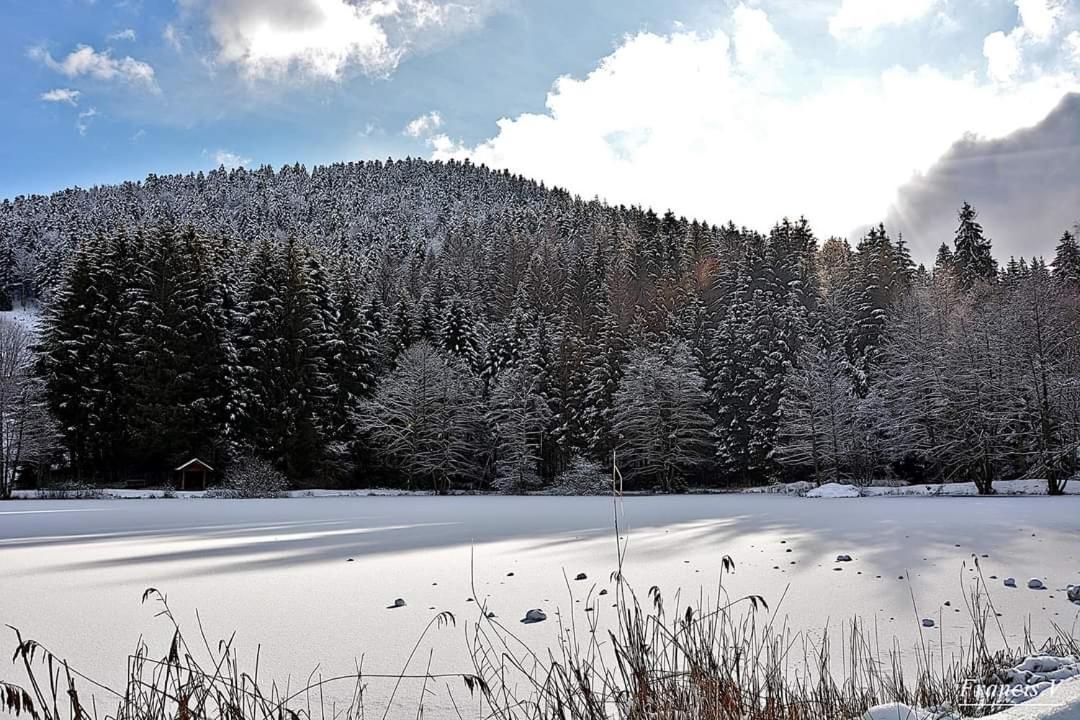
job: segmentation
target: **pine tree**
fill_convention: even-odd
[[[164,474],[187,458],[198,456],[216,464],[218,444],[222,441],[227,415],[229,384],[225,339],[226,325],[220,295],[220,285],[210,268],[207,250],[191,228],[178,235],[173,227],[162,225],[151,232],[139,262],[139,271],[132,283],[127,321],[128,344],[134,355],[127,373],[127,388],[132,397],[126,419],[132,426],[131,462],[152,472]]]
[[[527,367],[517,366],[507,369],[499,375],[491,393],[487,422],[492,430],[496,455],[496,487],[505,492],[519,492],[540,487],[540,468],[543,443],[552,419],[546,399],[538,390],[535,379]]]
[[[939,248],[936,257],[934,268],[934,273],[940,275],[950,273],[954,270],[954,255],[952,250],[946,243],[942,243]]]
[[[997,267],[991,253],[991,242],[984,237],[982,226],[977,222],[977,213],[971,205],[965,202],[959,212],[959,225],[956,232],[954,243],[955,250],[953,254],[952,267],[961,288],[969,289],[978,283],[993,281],[997,274]]]
[[[1073,233],[1065,232],[1057,245],[1053,265],[1053,276],[1056,280],[1073,289],[1080,289],[1080,244]]]
[[[361,400],[371,394],[375,389],[374,352],[379,347],[375,325],[379,322],[378,310],[369,306],[362,308],[351,269],[346,265],[339,270],[334,287],[334,306],[336,313],[333,323],[333,335],[326,369],[330,379],[330,435],[340,441],[351,442],[356,438],[356,429],[352,421]]]
[[[777,319],[778,308],[773,300],[776,291],[760,250],[748,247],[747,254],[739,268],[731,291],[726,298],[727,305],[714,337],[708,362],[710,381],[709,390],[711,411],[716,420],[714,432],[719,469],[728,477],[739,481],[764,482],[774,473],[773,454],[781,415],[780,404],[786,371],[790,364],[790,351],[786,343],[786,326]]]
[[[41,345],[40,373],[44,379],[51,413],[57,418],[69,460],[78,478],[92,471],[92,441],[89,422],[91,412],[90,397],[84,390],[92,385],[96,369],[90,364],[93,347],[88,334],[92,309],[93,265],[95,249],[91,241],[85,241],[76,249],[65,269],[63,282],[46,314]]]
[[[272,461],[294,481],[325,472],[324,460],[333,398],[327,362],[333,356],[333,327],[327,327],[328,293],[318,262],[306,247],[291,239],[281,248],[264,240],[252,258],[241,309],[242,320],[238,342],[242,370],[240,391],[244,414],[243,436],[259,455]]]
[[[459,358],[471,367],[475,367],[480,357],[480,343],[474,315],[464,300],[456,295],[447,302],[444,312],[439,333],[440,342],[443,349],[452,356]]]

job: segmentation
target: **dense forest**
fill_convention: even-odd
[[[16,482],[63,476],[98,483],[170,481],[173,466],[196,455],[221,469],[247,456],[271,462],[297,487],[379,485],[434,489],[471,488],[508,492],[579,487],[619,466],[628,488],[672,490],[797,480],[974,482],[986,493],[995,479],[1045,477],[1052,493],[1080,466],[1080,248],[1073,232],[1063,232],[1053,260],[1013,258],[1000,268],[974,208],[964,205],[932,268],[915,265],[904,241],[878,225],[853,246],[839,238],[817,239],[807,221],[783,219],[767,233],[585,200],[522,178],[465,163],[407,160],[210,172],[16,199],[0,204],[0,304],[42,306],[36,330],[0,320],[2,492]]]

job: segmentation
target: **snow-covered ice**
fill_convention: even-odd
[[[140,635],[163,653],[169,638],[155,607],[139,604],[143,590],[151,585],[164,591],[180,620],[194,632],[197,608],[211,639],[236,633],[236,644],[250,661],[260,644],[260,676],[302,679],[318,664],[323,672],[348,671],[362,654],[367,672],[399,672],[418,637],[437,611],[453,611],[459,624],[431,632],[418,656],[434,649],[433,671],[470,671],[463,626],[489,611],[513,623],[515,632],[534,647],[556,642],[563,617],[589,592],[608,588],[616,562],[611,499],[598,497],[370,497],[240,500],[187,499],[0,502],[0,623],[12,624],[106,682],[117,682]],[[1076,541],[1077,498],[862,498],[853,506],[764,493],[626,498],[622,523],[629,540],[625,577],[640,593],[657,584],[669,601],[680,587],[685,598],[713,592],[724,554],[734,557],[737,570],[724,581],[732,597],[758,592],[796,629],[819,634],[825,625],[858,616],[875,621],[884,640],[894,634],[902,647],[912,647],[924,632],[919,620],[930,616],[939,627],[924,638],[936,646],[940,632],[947,653],[969,633],[967,614],[955,611],[962,571],[972,577],[971,555],[978,555],[985,575],[1041,577],[1050,592],[1009,591],[992,581],[990,589],[1005,633],[1018,644],[1029,619],[1035,639],[1052,635],[1051,622],[1071,628],[1080,608],[1069,602],[1065,588],[1080,581],[1080,545]],[[838,554],[850,553],[859,560],[845,572],[832,571]],[[531,609],[543,610],[549,621],[527,625],[516,623]],[[606,600],[594,612],[600,628],[615,618]],[[400,596],[408,605],[388,611],[386,606]],[[582,572],[589,580],[566,583]],[[374,682],[369,697],[380,697]]]

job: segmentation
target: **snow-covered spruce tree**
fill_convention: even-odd
[[[60,426],[62,441],[68,455],[68,461],[78,479],[93,472],[94,438],[90,435],[89,419],[93,411],[90,394],[83,391],[92,386],[98,369],[91,363],[95,345],[89,332],[92,309],[93,264],[96,248],[88,241],[81,244],[67,263],[63,280],[44,318],[38,371],[44,380],[49,407]]]
[[[329,376],[331,397],[330,402],[329,433],[336,441],[348,443],[355,439],[356,432],[352,419],[361,400],[371,394],[375,388],[374,354],[380,347],[376,324],[381,324],[381,315],[377,307],[363,305],[358,294],[353,266],[343,261],[334,282],[333,300],[336,316],[331,323],[333,333],[328,342],[327,372]]]
[[[10,498],[19,473],[29,468],[38,468],[49,459],[57,440],[56,429],[47,410],[42,384],[33,372],[32,334],[14,321],[0,318],[0,499]]]
[[[406,487],[412,489],[429,487],[444,493],[455,479],[473,480],[478,476],[482,461],[483,413],[478,382],[461,360],[443,355],[425,341],[413,345],[399,358],[397,368],[383,379],[373,397],[360,406],[355,421],[360,430],[368,434],[374,446],[389,466],[398,470]]]
[[[951,267],[961,288],[969,289],[979,282],[990,282],[997,278],[997,265],[991,253],[991,243],[984,235],[982,226],[977,222],[977,211],[966,201],[958,213],[959,223],[955,236]]]
[[[57,419],[64,445],[77,478],[116,479],[125,463],[129,429],[128,418],[132,397],[128,383],[133,359],[127,324],[129,303],[127,280],[136,276],[141,237],[119,233],[111,237],[99,236],[82,244],[67,265],[63,280],[46,314],[42,337],[39,371],[44,380],[50,410]]]
[[[757,252],[752,247],[737,272],[733,290],[726,297],[727,306],[714,338],[712,351],[709,359],[711,383],[709,390],[710,407],[716,420],[713,432],[719,468],[724,475],[734,481],[761,483],[771,479],[775,470],[772,458],[780,416],[779,404],[783,389],[784,375],[790,362],[784,326],[778,317],[779,309],[773,300],[774,292],[769,269]]]
[[[954,269],[954,255],[952,250],[944,241],[939,247],[936,257],[934,268],[934,272],[936,276],[941,276],[952,273]]]
[[[447,301],[444,309],[439,332],[439,338],[442,348],[448,353],[459,358],[468,366],[475,367],[480,357],[479,329],[476,325],[475,317],[468,305],[460,296],[455,295]]]
[[[413,307],[408,295],[401,293],[394,308],[390,323],[387,329],[388,336],[386,344],[387,356],[382,359],[388,368],[393,368],[397,358],[409,348],[418,338],[417,324],[414,316]]]
[[[1080,244],[1073,233],[1065,231],[1056,248],[1053,264],[1053,275],[1054,279],[1075,291],[1080,289]]]
[[[629,354],[624,375],[616,394],[613,426],[618,444],[619,466],[626,480],[640,487],[658,486],[667,492],[684,488],[690,473],[708,460],[712,447],[709,436],[711,421],[705,410],[704,380],[696,368],[694,360],[684,345],[677,344],[666,350],[639,350]]]
[[[138,274],[132,278],[127,311],[125,344],[133,355],[126,373],[131,441],[128,453],[131,465],[143,473],[163,471],[195,455],[219,463],[218,445],[222,442],[229,404],[228,357],[225,346],[226,322],[221,302],[220,283],[209,263],[208,249],[190,228],[179,233],[165,224],[150,231],[138,262]]]
[[[328,327],[328,289],[318,263],[308,247],[291,238],[281,247],[266,241],[254,253],[241,306],[241,325],[238,347],[242,368],[240,388],[243,399],[243,436],[259,456],[272,460],[292,481],[319,476],[324,473],[332,390],[326,366],[332,353],[333,326]]]
[[[280,393],[278,372],[282,348],[280,325],[283,317],[282,299],[280,293],[284,280],[279,247],[264,237],[253,250],[240,288],[240,301],[238,305],[235,343],[239,364],[236,389],[239,412],[237,431],[244,444],[259,452],[272,453],[275,440],[270,423],[270,415],[276,411]],[[280,456],[268,455],[279,463]]]
[[[587,436],[587,444],[590,455],[599,461],[604,461],[611,456],[616,444],[613,429],[615,410],[615,396],[623,376],[623,355],[620,340],[614,318],[610,313],[605,313],[589,355],[590,359],[585,397],[583,422]]]
[[[879,349],[886,333],[889,308],[897,296],[897,274],[895,251],[883,225],[871,230],[859,243],[856,249],[855,260],[851,267],[851,279],[854,304],[852,322],[847,341],[849,359],[854,370],[853,376],[856,391],[863,396],[868,392]]]

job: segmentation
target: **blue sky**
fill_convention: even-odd
[[[842,233],[884,215],[899,186],[929,166],[965,133],[995,139],[1037,122],[1069,91],[1080,89],[1080,11],[1075,0],[664,0],[134,0],[0,0],[5,22],[0,25],[0,197],[235,164],[319,163],[386,156],[469,157],[616,202],[642,202],[702,217],[766,226],[782,215],[806,214],[822,233]]]

